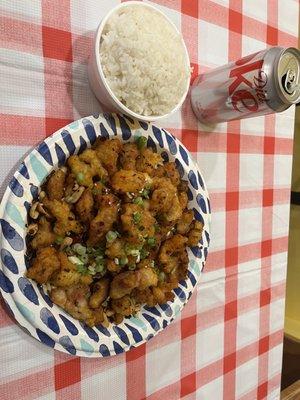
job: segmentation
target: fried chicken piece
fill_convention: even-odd
[[[92,288],[93,292],[89,300],[89,305],[92,309],[96,309],[100,307],[100,306],[106,299],[108,295],[109,291],[110,280],[107,278],[102,278],[92,286],[94,287]]]
[[[114,277],[114,278],[111,283],[110,290],[110,297],[113,299],[119,299],[126,295],[131,293],[131,291],[139,285],[140,276],[134,271],[125,271],[127,272],[122,272]]]
[[[156,221],[149,211],[144,210],[142,207],[136,204],[131,204],[129,203],[124,205],[123,212],[121,216],[121,220],[124,231],[128,233],[130,242],[138,243],[146,237],[150,237],[154,236],[155,231],[155,227],[154,225]]]
[[[188,246],[197,246],[201,238],[204,226],[202,222],[198,221],[194,221],[193,226],[189,232],[188,237]]]
[[[91,173],[93,177],[97,176],[101,179],[106,180],[108,176],[108,172],[107,171],[103,166],[100,160],[99,161],[98,153],[95,151],[91,149],[86,149],[84,152],[79,155],[79,159],[87,164],[89,164],[91,169]]]
[[[134,308],[133,303],[128,295],[125,295],[125,296],[118,299],[113,299],[111,302],[111,306],[115,313],[120,314],[123,316],[129,316],[134,313]]]
[[[105,253],[108,257],[112,259],[126,257],[125,247],[125,243],[124,239],[116,239],[111,243],[107,243],[107,248]]]
[[[71,262],[69,260],[66,254],[62,252],[58,252],[58,257],[60,261],[60,269],[57,273],[53,275],[51,279],[51,283],[55,286],[62,287],[68,287],[79,283],[81,278],[81,275],[77,270],[76,266]]]
[[[189,230],[194,217],[193,211],[191,210],[188,210],[184,211],[179,221],[177,222],[176,229],[178,233],[183,235],[187,233]]]
[[[27,277],[36,281],[41,284],[46,283],[55,272],[60,269],[60,261],[56,250],[52,247],[44,247],[46,248],[39,249],[31,267],[27,270]]]
[[[183,211],[187,206],[188,202],[188,197],[186,192],[179,192],[178,194],[178,198],[180,205]]]
[[[172,184],[177,187],[180,183],[180,176],[178,171],[174,162],[165,162],[163,166],[164,168],[166,178],[167,177],[171,180]]]
[[[185,247],[188,240],[187,238],[179,234],[177,234],[172,237],[164,242],[161,247],[158,258],[160,263],[161,263],[165,272],[169,273],[177,267],[180,262],[180,258],[181,254],[185,251]]]
[[[68,160],[68,164],[71,170],[75,177],[78,184],[87,187],[93,187],[93,178],[98,177],[102,179],[106,179],[108,175],[106,170],[102,166],[99,159],[98,159],[95,151],[91,149],[86,149],[82,154],[78,155],[74,155],[70,156]]]
[[[66,176],[66,171],[62,169],[58,169],[50,176],[46,186],[46,191],[50,200],[60,200],[63,198],[64,194],[64,187]]]
[[[158,282],[158,277],[154,269],[152,268],[146,267],[144,267],[136,271],[139,277],[139,282],[138,289],[143,290],[151,286],[156,286]]]
[[[43,202],[44,204],[49,211],[56,220],[54,227],[54,233],[60,236],[65,236],[67,232],[72,232],[78,234],[82,232],[82,227],[80,223],[72,217],[69,205],[65,202],[56,200],[51,201],[44,197]]]
[[[93,217],[93,213],[94,199],[92,194],[91,189],[87,188],[83,193],[77,202],[75,206],[75,209],[77,214],[79,218],[82,222],[87,223],[91,221]]]
[[[151,179],[148,174],[141,172],[126,170],[121,169],[115,173],[112,177],[111,181],[111,185],[115,191],[125,194],[128,193],[132,193],[137,194],[142,191],[146,187],[151,186]]]
[[[120,163],[122,167],[122,169],[127,170],[135,170],[136,168],[136,160],[139,155],[139,152],[137,147],[135,143],[127,143],[123,145],[123,148],[120,157]]]
[[[101,139],[96,142],[95,149],[97,156],[101,163],[107,171],[109,175],[113,175],[117,170],[117,163],[119,155],[122,149],[122,145],[119,139],[116,138],[114,139],[102,141]]]
[[[143,148],[145,149],[141,150],[140,154],[136,161],[136,167],[137,171],[144,172],[148,174],[149,176],[153,176],[155,175],[155,171],[158,167],[159,165],[163,165],[163,160],[160,154],[153,152],[152,148]]]
[[[51,223],[44,217],[40,217],[39,221],[38,222],[38,230],[36,234],[33,238],[31,242],[32,249],[36,249],[49,246],[54,243],[55,239],[55,235],[52,230]]]
[[[103,311],[101,306],[95,310],[90,309],[88,304],[88,300],[90,293],[89,286],[79,284],[67,288],[63,290],[62,288],[52,289],[50,297],[55,304],[57,304],[67,311],[68,313],[76,319],[83,321],[89,326],[93,326],[103,321]]]
[[[107,232],[111,229],[114,223],[118,218],[119,200],[117,197],[112,194],[107,194],[102,196],[101,208],[98,212],[97,216],[91,221],[89,229],[89,236],[88,241],[89,245],[95,245],[101,241],[104,237]]]
[[[176,196],[177,190],[176,188],[168,178],[154,178],[152,187],[153,191],[150,201],[150,209],[155,213],[160,213],[169,211],[173,204],[174,197]]]

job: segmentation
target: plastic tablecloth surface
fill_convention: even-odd
[[[188,98],[178,113],[160,123],[182,141],[197,161],[203,173],[211,196],[212,216],[210,252],[201,281],[181,315],[164,331],[142,346],[123,354],[103,359],[88,359],[71,356],[54,351],[31,338],[9,317],[2,303],[0,311],[0,400],[19,399],[60,400],[96,399],[111,400],[160,400],[279,399],[284,316],[284,306],[288,237],[290,186],[292,163],[294,107],[280,114],[217,125],[211,132],[198,123],[192,112]],[[66,124],[83,116],[99,112],[100,107],[89,88],[86,67],[94,32],[101,19],[118,1],[114,0],[0,0],[0,164],[1,196],[13,169],[24,154],[41,140]],[[299,2],[294,0],[158,0],[153,3],[169,17],[182,32],[190,55],[194,75],[270,46],[297,46]]]

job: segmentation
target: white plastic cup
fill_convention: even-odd
[[[95,34],[94,40],[94,44],[92,48],[92,52],[89,58],[88,67],[88,77],[91,88],[97,98],[109,111],[119,112],[143,121],[152,122],[169,116],[177,111],[183,103],[188,93],[190,82],[190,76],[187,80],[185,92],[178,103],[169,113],[162,115],[146,116],[135,113],[125,106],[114,94],[112,90],[111,90],[103,72],[100,61],[100,40],[105,24],[112,14],[121,8],[133,5],[137,5],[150,8],[161,14],[165,18],[166,22],[172,25],[173,29],[180,34],[174,24],[161,11],[149,4],[138,1],[130,1],[128,2],[122,3],[112,9],[103,19],[99,25]],[[190,66],[189,56],[182,36],[181,37],[186,59],[187,65]]]

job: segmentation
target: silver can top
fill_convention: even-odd
[[[295,48],[287,48],[281,55],[278,62],[277,75],[277,82],[279,83],[279,87],[280,93],[286,103],[290,104],[294,104],[300,102],[300,51]]]

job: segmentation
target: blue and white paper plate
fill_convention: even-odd
[[[122,353],[145,342],[167,327],[180,312],[189,299],[199,279],[207,256],[210,238],[210,204],[205,184],[201,174],[185,147],[172,135],[166,131],[151,124],[134,120],[126,116],[111,114],[104,114],[97,117],[90,116],[74,122],[61,129],[44,141],[26,157],[10,182],[2,200],[0,211],[1,237],[1,253],[0,286],[2,295],[9,310],[16,320],[28,333],[41,342],[55,349],[74,355],[89,357],[103,357]],[[33,199],[37,198],[39,187],[51,171],[58,166],[62,166],[69,156],[91,146],[98,136],[108,138],[119,137],[122,142],[133,141],[141,134],[147,138],[147,145],[162,154],[164,160],[175,161],[182,178],[188,181],[189,187],[188,195],[189,199],[188,208],[193,210],[196,219],[204,223],[204,232],[198,246],[188,250],[189,258],[188,277],[174,290],[175,300],[152,308],[144,306],[135,317],[127,318],[119,325],[111,324],[108,329],[101,325],[91,328],[73,318],[50,300],[39,285],[25,277],[27,267],[25,238],[28,209]]]

